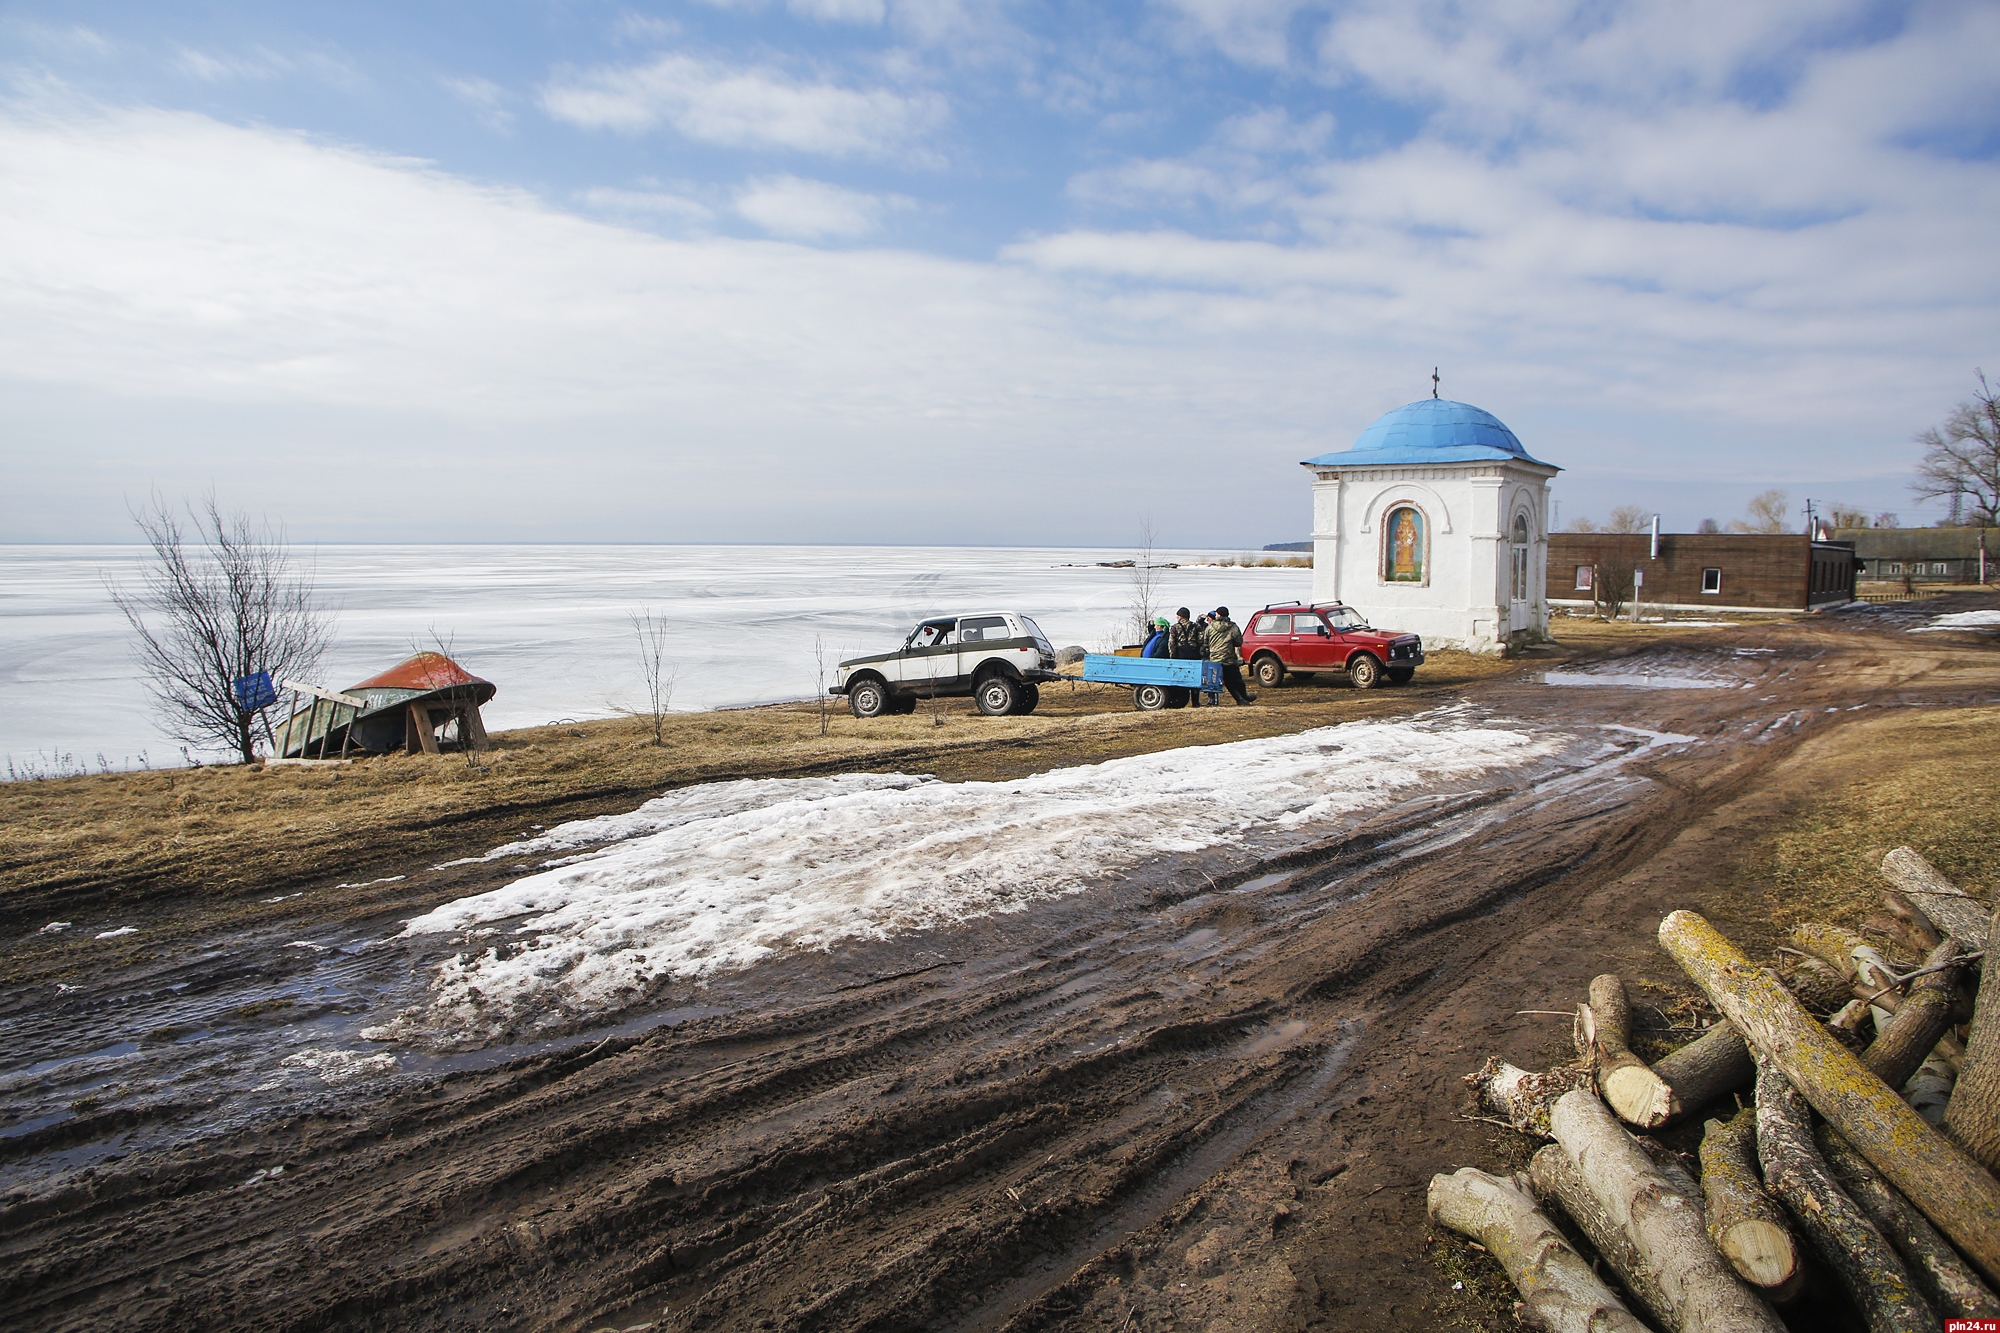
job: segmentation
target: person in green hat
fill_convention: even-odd
[[[1148,658],[1168,656],[1168,632],[1169,622],[1163,617],[1155,617],[1149,629],[1147,639],[1141,655]]]

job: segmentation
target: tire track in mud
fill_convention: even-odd
[[[381,1106],[353,1097],[313,1114],[111,1164],[0,1208],[0,1301],[37,1326],[112,1328],[587,1328],[657,1321],[663,1329],[1055,1328],[1113,1288],[1105,1257],[1171,1231],[1190,1198],[1224,1188],[1246,1155],[1323,1136],[1348,1084],[1411,1009],[1443,992],[1537,916],[1560,911],[1635,864],[1837,714],[1798,712],[1802,703],[1852,696],[1826,661],[1794,660],[1789,709],[1716,689],[1726,699],[1560,700],[1526,687],[1491,691],[1487,708],[1571,728],[1637,725],[1699,739],[1677,748],[1636,740],[1598,763],[1514,775],[1488,789],[1414,800],[1334,840],[1218,876],[1200,862],[1178,863],[1012,918],[858,951],[856,965],[901,974],[852,979],[813,959],[788,960],[714,987],[735,1011],[395,1087]],[[957,962],[924,962],[919,948],[941,949]]]

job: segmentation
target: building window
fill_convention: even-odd
[[[1901,574],[1905,572],[1903,564],[1899,562],[1889,564],[1888,569],[1889,573],[1894,574]]]
[[[1701,592],[1705,594],[1719,594],[1721,590],[1722,570],[1718,567],[1703,568],[1702,575]]]
[[[1427,526],[1424,516],[1415,507],[1404,505],[1391,510],[1384,523],[1383,578],[1385,582],[1420,583],[1426,582],[1427,544]]]
[[[1575,569],[1575,589],[1581,591],[1591,591],[1593,587],[1594,566],[1588,565],[1577,565]]]
[[[1942,562],[1932,563],[1931,572],[1935,575],[1943,575],[1947,573],[1947,564]]]

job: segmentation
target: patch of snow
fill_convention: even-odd
[[[330,952],[330,946],[325,946],[309,941],[296,941],[288,943],[285,947],[290,948],[302,948],[309,949],[319,952]]]
[[[137,928],[126,926],[98,933],[95,938],[100,940],[115,938],[137,933]]]
[[[1913,633],[1936,632],[1972,628],[2000,627],[2000,610],[1976,610],[1933,616],[1928,624],[1911,628],[1907,632]]]
[[[495,921],[512,924],[513,941],[452,957],[431,980],[432,1000],[362,1033],[365,1039],[473,1040],[500,1034],[527,1017],[594,1014],[639,1000],[661,979],[700,979],[787,951],[825,949],[846,938],[881,938],[1021,910],[1152,858],[1238,842],[1254,832],[1294,831],[1387,806],[1415,791],[1554,755],[1571,737],[1475,724],[1449,710],[1414,719],[1353,723],[1285,736],[1166,751],[999,782],[948,783],[905,775],[753,780],[682,789],[627,815],[578,822],[501,852],[545,851],[625,837],[493,891],[449,902],[409,922],[403,935],[472,934]]]
[[[1587,686],[1609,686],[1656,689],[1711,689],[1732,687],[1737,682],[1672,673],[1561,672],[1541,672],[1542,682],[1552,686],[1570,687]]]
[[[58,934],[71,927],[73,923],[66,921],[51,921],[43,926],[38,933],[45,934]]]
[[[386,1052],[347,1051],[307,1048],[284,1058],[280,1063],[283,1068],[307,1070],[329,1085],[338,1084],[355,1078],[392,1072],[399,1066],[396,1057]]]

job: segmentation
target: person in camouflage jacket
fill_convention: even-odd
[[[1168,656],[1181,660],[1206,660],[1207,652],[1204,626],[1191,619],[1189,608],[1184,606],[1178,609],[1175,620],[1168,629]],[[1201,690],[1189,690],[1189,706],[1199,706],[1204,699]]]
[[[1238,706],[1255,701],[1256,696],[1248,692],[1241,671],[1242,632],[1230,618],[1228,607],[1217,607],[1206,630],[1207,659],[1222,664],[1223,683]]]

